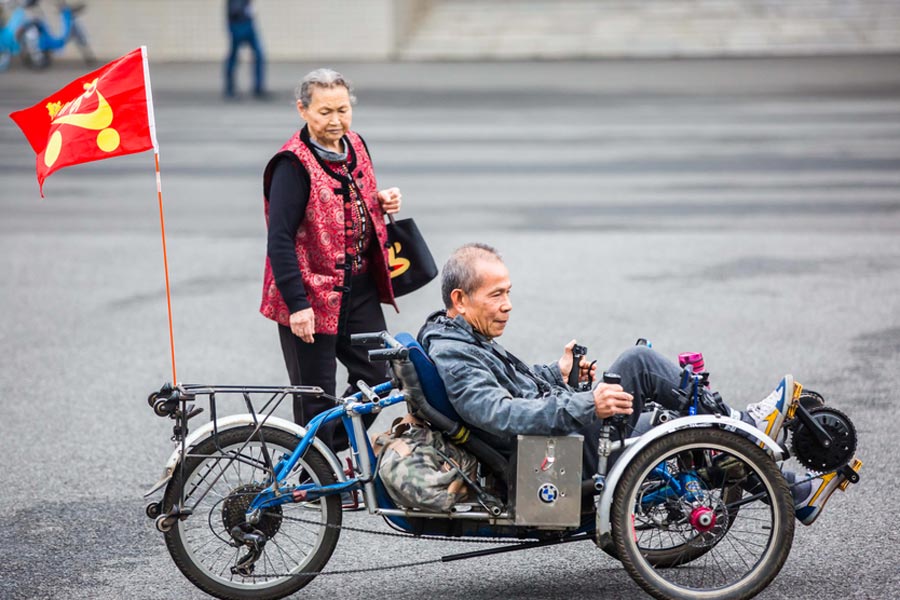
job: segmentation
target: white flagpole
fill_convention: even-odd
[[[150,133],[154,151],[157,189],[164,265],[169,331],[172,372],[172,384],[178,385],[175,357],[173,323],[170,284],[167,255],[165,229],[159,160],[159,150],[156,135],[156,129],[149,72],[149,66],[146,46],[141,46],[141,50],[146,94],[146,100]]]

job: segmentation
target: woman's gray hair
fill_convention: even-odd
[[[458,288],[468,295],[473,293],[481,284],[482,279],[480,274],[475,267],[477,260],[481,259],[496,260],[502,263],[502,257],[496,249],[486,244],[480,243],[469,243],[455,250],[443,267],[441,287],[442,299],[447,310],[452,308],[451,292]]]
[[[356,100],[351,83],[340,73],[332,69],[326,68],[319,68],[308,73],[301,81],[295,89],[295,99],[300,102],[303,108],[308,108],[311,102],[312,90],[313,86],[324,88],[332,88],[341,86],[347,89],[350,98],[351,104],[355,104]]]

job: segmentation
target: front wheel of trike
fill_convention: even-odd
[[[794,529],[793,503],[788,485],[776,464],[764,451],[739,434],[719,429],[696,428],[676,432],[654,441],[636,455],[624,472],[615,492],[612,514],[612,537],[619,558],[634,581],[654,597],[665,600],[741,600],[755,596],[771,582],[783,566],[790,550]]]
[[[271,482],[271,466],[295,449],[300,440],[287,432],[265,426],[254,434],[254,427],[242,427],[224,431],[197,444],[186,459],[183,480],[178,467],[164,495],[162,511],[166,514],[178,505],[191,510],[191,515],[175,521],[165,535],[168,549],[178,567],[189,580],[208,593],[219,598],[231,600],[270,600],[288,596],[308,584],[328,561],[337,543],[342,516],[339,496],[333,495],[308,502],[284,504],[264,511],[260,520],[251,527],[246,526],[244,516],[250,501]],[[315,483],[325,485],[336,483],[336,476],[322,455],[312,446],[299,461],[285,484]],[[257,549],[236,541],[231,532],[242,527],[255,534],[263,533],[264,543]],[[250,566],[241,565],[255,549],[260,552]]]

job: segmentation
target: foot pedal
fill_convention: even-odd
[[[353,501],[347,502],[342,502],[342,510],[347,511],[355,511],[360,509],[360,495],[357,490],[350,490],[349,493]],[[355,477],[355,473],[353,468],[353,464],[350,457],[346,457],[346,462],[347,466],[343,474],[349,478]]]
[[[351,490],[347,493],[349,493],[352,500],[349,502],[342,502],[342,511],[355,511],[361,509],[358,490]]]
[[[858,473],[863,463],[861,460],[854,458],[849,464],[845,465],[838,470],[838,473],[846,479],[838,486],[840,490],[845,491],[849,485],[851,483],[855,484],[859,482],[860,478]]]

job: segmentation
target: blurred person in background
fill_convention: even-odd
[[[296,107],[305,126],[293,135],[270,161],[264,171],[264,198],[268,237],[261,314],[277,322],[281,346],[291,385],[320,386],[328,395],[336,395],[336,359],[348,369],[348,388],[344,395],[357,391],[355,382],[361,379],[372,385],[389,380],[385,364],[369,362],[366,348],[350,346],[350,334],[387,329],[380,302],[395,305],[389,272],[385,215],[399,212],[402,197],[398,188],[378,191],[372,163],[364,140],[351,129],[354,98],[349,82],[339,73],[329,69],[316,69],[305,76],[296,90]],[[304,426],[317,414],[333,406],[329,399],[294,397],[294,421]],[[336,452],[347,446],[346,432],[334,421],[321,429],[318,436]]]
[[[228,25],[230,34],[230,51],[226,60],[225,69],[225,86],[224,95],[226,99],[232,99],[236,97],[234,76],[240,47],[246,43],[250,46],[254,54],[254,95],[258,98],[266,98],[268,94],[264,85],[264,55],[254,26],[252,0],[226,0],[226,8]]]

